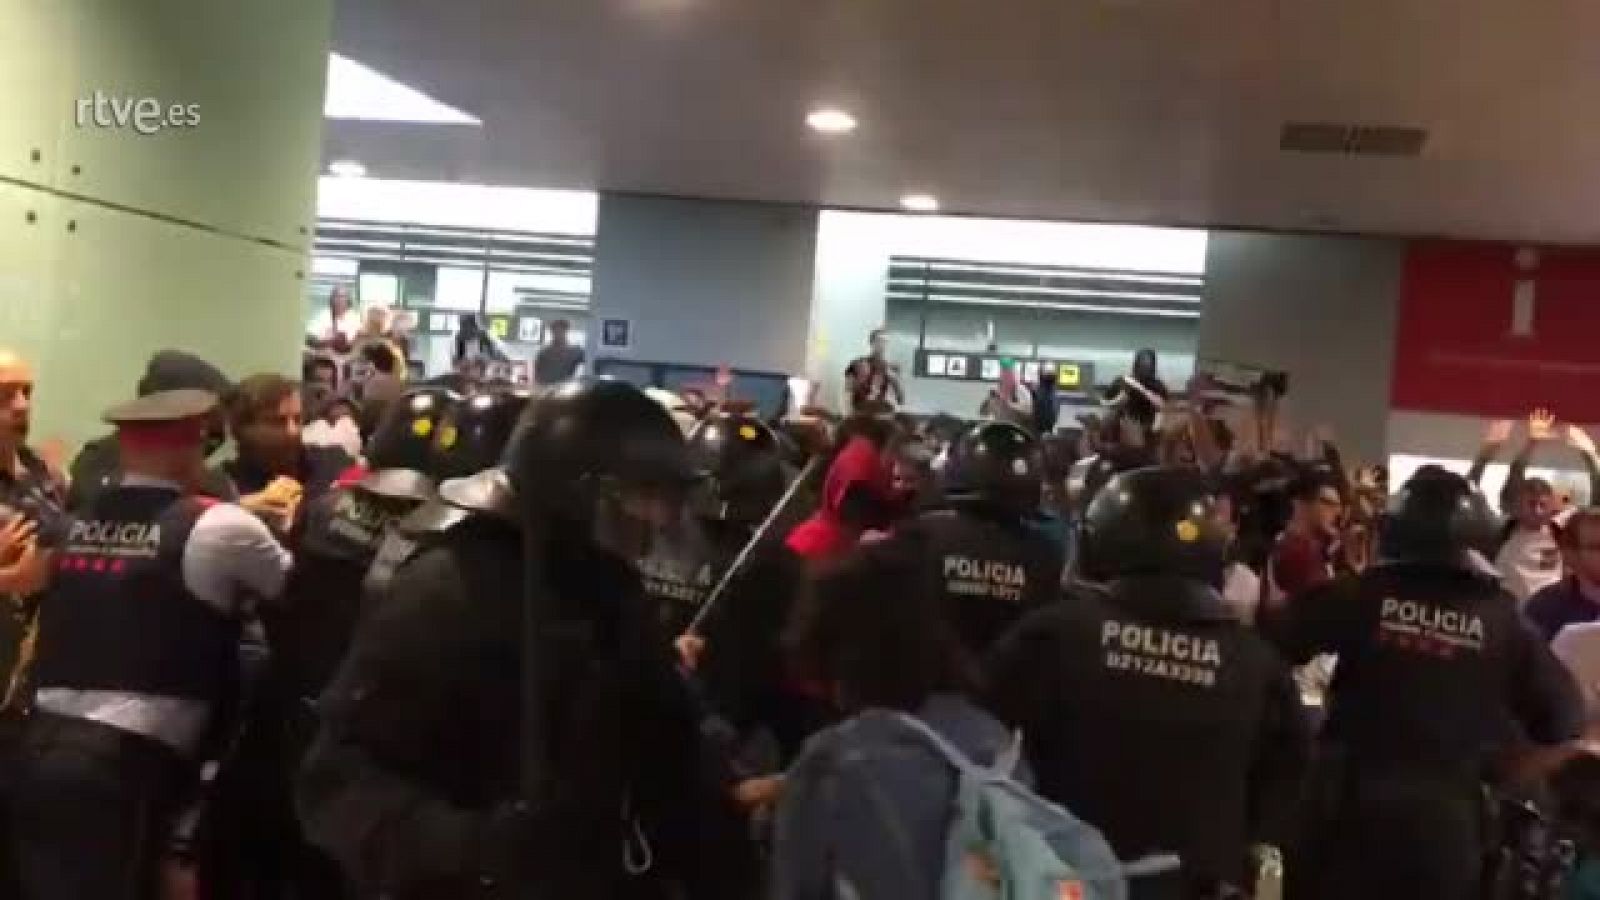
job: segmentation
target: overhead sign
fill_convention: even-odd
[[[916,372],[919,377],[954,380],[994,382],[998,380],[1005,365],[1009,364],[1015,367],[1021,380],[1030,385],[1037,384],[1040,369],[1049,366],[1056,368],[1056,383],[1061,390],[1068,393],[1083,393],[1093,389],[1093,363],[1045,358],[1025,359],[988,353],[967,353],[919,350],[916,359]]]
[[[601,346],[610,349],[624,350],[632,348],[631,320],[616,318],[601,319]]]

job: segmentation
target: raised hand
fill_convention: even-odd
[[[1497,446],[1502,445],[1509,440],[1516,424],[1511,420],[1497,420],[1490,423],[1485,432],[1483,440],[1484,445]]]
[[[1568,445],[1590,457],[1596,457],[1596,446],[1593,440],[1584,429],[1576,425],[1568,425],[1566,429],[1566,441]]]
[[[1554,437],[1556,418],[1548,409],[1538,408],[1529,413],[1528,426],[1530,440],[1537,442],[1548,441]]]

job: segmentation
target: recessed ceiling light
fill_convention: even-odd
[[[846,111],[835,108],[820,108],[809,113],[806,120],[809,127],[820,133],[827,134],[846,134],[855,130],[858,124],[856,118]]]
[[[939,211],[939,202],[936,196],[925,193],[911,193],[901,197],[900,202],[903,208],[909,211],[926,213]]]
[[[329,169],[330,174],[338,177],[359,178],[366,176],[366,167],[358,161],[349,159],[341,159],[330,162]]]

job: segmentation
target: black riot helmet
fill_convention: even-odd
[[[1470,551],[1491,556],[1497,529],[1495,517],[1482,495],[1464,478],[1439,466],[1425,466],[1417,471],[1390,500],[1379,524],[1378,557],[1382,565],[1416,565],[1473,570]]]
[[[652,532],[676,520],[685,493],[699,478],[679,427],[661,406],[632,385],[618,381],[602,380],[588,383],[567,381],[535,396],[528,404],[506,457],[507,472],[526,521],[536,521],[553,534],[580,533],[621,557],[633,560],[645,554]]]
[[[1071,465],[1067,478],[1067,496],[1070,507],[1081,514],[1086,513],[1098,494],[1117,474],[1143,468],[1153,464],[1148,454],[1136,448],[1112,448],[1105,452],[1080,459]]]
[[[433,445],[433,464],[439,481],[471,476],[500,463],[531,394],[525,390],[505,389],[475,395],[456,404],[439,426]]]
[[[1037,439],[1024,429],[1009,423],[991,421],[977,424],[965,432],[953,446],[948,474],[951,493],[974,495],[983,503],[1020,515],[1036,512],[1041,502],[1044,462],[1042,450]]]
[[[1188,469],[1153,467],[1126,472],[1111,479],[1090,505],[1083,527],[1080,571],[1087,580],[1105,582],[1138,576],[1167,577],[1220,585],[1229,541],[1228,528],[1218,519],[1214,486],[1202,473]]]
[[[692,465],[708,477],[694,496],[695,512],[707,518],[749,523],[759,522],[778,500],[785,486],[782,464],[783,449],[776,434],[757,418],[747,413],[718,411],[697,424],[688,437],[688,447]]]
[[[441,422],[461,399],[459,395],[442,387],[422,387],[410,391],[388,407],[365,447],[365,457],[371,470],[405,469],[423,473],[437,480],[438,476],[433,470],[432,446]]]

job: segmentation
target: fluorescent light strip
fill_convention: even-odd
[[[469,260],[453,259],[392,253],[368,253],[352,251],[347,252],[334,248],[317,248],[317,255],[333,258],[347,258],[362,261],[384,261],[420,263],[459,269],[478,269],[477,265],[463,265],[464,262],[474,262]],[[489,267],[490,275],[499,272],[551,275],[547,270],[511,264],[502,264]],[[554,277],[569,277],[579,280],[591,280],[591,276],[584,271],[556,273]]]
[[[925,299],[947,305],[960,305],[1018,307],[1051,310],[1076,311],[1126,315],[1184,319],[1199,319],[1201,314],[1198,310],[1180,310],[1073,303],[1051,303],[1039,301],[1013,301],[994,299],[954,297],[931,295]],[[915,300],[924,299],[921,295],[910,295],[891,292],[889,296],[894,299]]]
[[[1005,264],[979,264],[947,263],[908,257],[891,257],[890,267],[919,268],[940,271],[959,271],[1034,275],[1048,277],[1085,278],[1132,281],[1144,283],[1203,286],[1204,277],[1127,271],[1128,270],[1048,267]]]
[[[903,288],[927,285],[936,287],[991,291],[997,293],[1013,293],[1142,300],[1158,300],[1197,305],[1202,302],[1202,298],[1196,295],[1130,291],[1095,290],[1072,288],[1039,287],[1023,285],[1002,285],[972,282],[937,280],[926,281],[900,278],[891,280],[891,286],[897,285]]]
[[[595,240],[588,238],[526,232],[508,232],[401,225],[383,222],[323,219],[318,222],[317,233],[333,236],[341,232],[393,235],[397,238],[415,236],[468,239],[479,242],[527,244],[543,244],[592,250]]]

